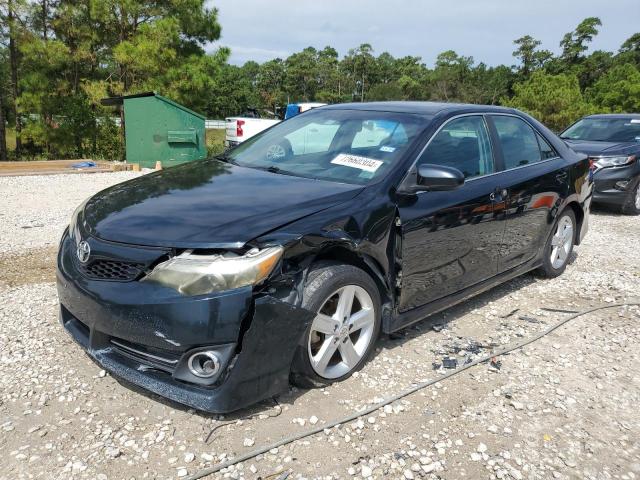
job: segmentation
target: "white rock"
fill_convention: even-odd
[[[252,438],[245,438],[243,444],[246,447],[250,447],[254,445],[255,444],[255,440]]]

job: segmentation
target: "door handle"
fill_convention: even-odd
[[[556,180],[561,183],[567,180],[568,176],[567,172],[561,172],[556,174]]]

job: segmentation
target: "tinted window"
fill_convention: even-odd
[[[420,165],[426,163],[454,167],[462,171],[466,178],[470,178],[494,172],[493,159],[489,137],[483,117],[479,116],[467,116],[450,121],[436,134],[419,160]]]
[[[600,141],[613,142],[631,142],[640,141],[640,118],[631,119],[627,118],[585,118],[570,127],[561,134],[561,137],[574,140]]]
[[[265,169],[278,173],[347,183],[366,184],[389,173],[429,122],[430,118],[425,116],[387,112],[328,109],[318,109],[293,117],[250,139],[225,154],[227,161],[246,167]]]
[[[519,118],[508,116],[492,116],[496,128],[503,152],[505,164],[505,168],[509,169],[538,162],[542,159],[541,153],[536,134],[528,124]]]
[[[541,153],[542,159],[548,159],[557,157],[558,155],[554,149],[550,145],[540,134],[537,134],[538,142]]]

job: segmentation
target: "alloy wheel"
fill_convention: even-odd
[[[348,285],[339,289],[326,299],[312,323],[308,343],[308,353],[311,366],[317,375],[327,379],[334,379],[350,373],[360,362],[374,339],[375,319],[376,314],[371,297],[364,288],[356,285]]]
[[[563,216],[558,223],[554,234],[551,241],[552,248],[550,258],[552,266],[556,270],[563,267],[566,262],[567,262],[572,249],[574,237],[574,228],[572,219],[568,216]]]

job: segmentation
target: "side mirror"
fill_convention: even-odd
[[[417,190],[443,191],[456,189],[465,183],[465,179],[464,174],[456,168],[431,164],[423,164],[418,167],[417,184]]]

